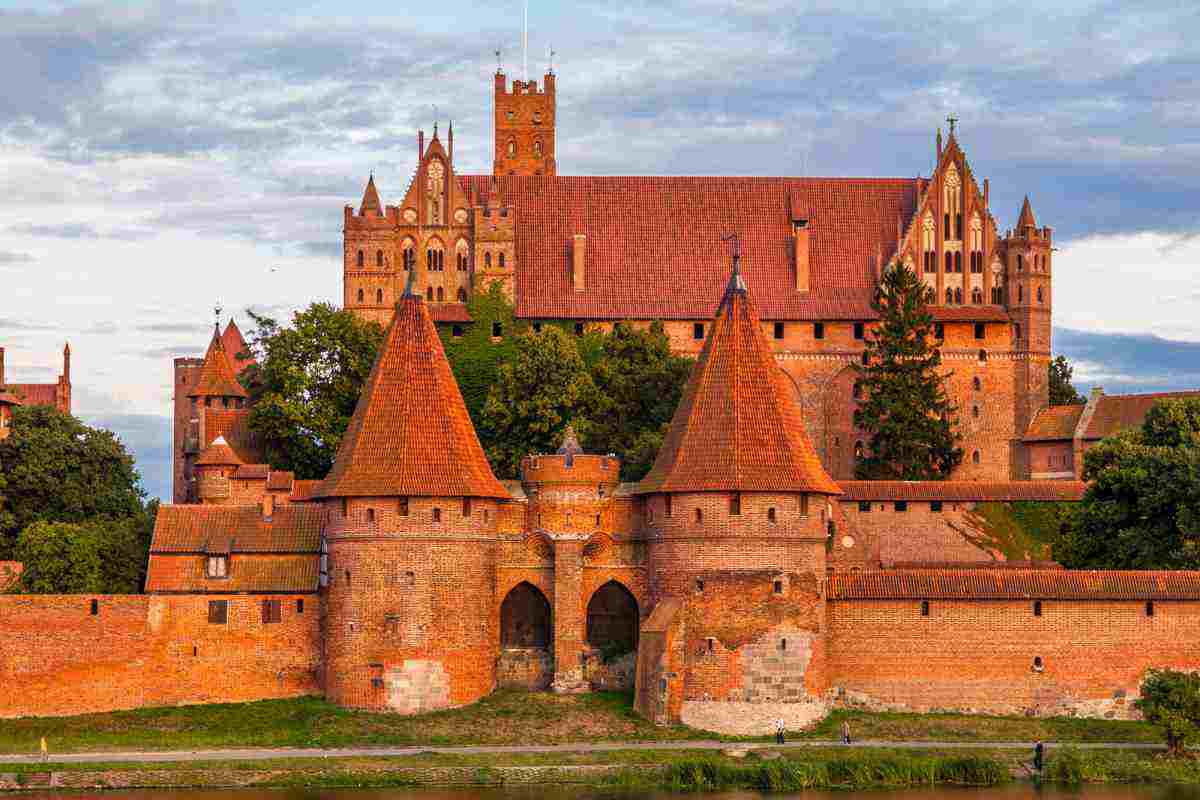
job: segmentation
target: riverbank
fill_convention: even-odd
[[[941,785],[988,786],[1033,777],[1028,768],[1029,751],[1010,748],[949,748],[916,752],[890,748],[806,747],[780,750],[772,746],[735,746],[703,756],[688,750],[659,749],[564,753],[450,754],[429,753],[393,758],[299,759],[288,760],[86,764],[64,763],[0,765],[0,790],[26,790],[41,787],[80,789],[252,788],[260,787],[365,788],[574,784],[601,787],[686,790],[749,789],[769,790],[894,788]],[[1171,759],[1147,750],[1077,750],[1068,747],[1049,751],[1044,779],[1069,784],[1085,782],[1103,783],[1162,782],[1200,784],[1200,763],[1189,759]]]
[[[680,726],[659,727],[638,716],[632,708],[632,695],[618,692],[563,695],[502,690],[471,706],[415,716],[348,711],[315,697],[245,703],[155,708],[68,717],[0,719],[0,754],[36,754],[44,737],[52,753],[107,752],[126,750],[184,750],[249,747],[283,748],[288,747],[320,748],[479,745],[545,745],[586,742],[677,742],[713,739],[724,741],[766,741],[762,738],[724,737]],[[1155,727],[1143,722],[1068,718],[995,717],[958,714],[905,714],[836,710],[810,730],[790,734],[795,738],[810,741],[838,740],[843,721],[848,722],[855,738],[863,741],[1016,742],[1048,741],[1073,742],[1160,743],[1163,737]]]

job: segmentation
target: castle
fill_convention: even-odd
[[[402,206],[382,209],[372,179],[359,211],[346,211],[346,305],[387,324],[383,343],[328,476],[307,482],[267,465],[246,427],[243,344],[235,326],[215,330],[203,360],[176,361],[177,448],[183,499],[158,511],[145,596],[0,597],[0,716],[74,713],[161,704],[223,702],[317,694],[348,708],[414,713],[472,703],[504,685],[572,693],[601,687],[634,689],[637,711],[652,720],[732,733],[764,733],[780,718],[793,728],[812,722],[836,704],[885,709],[1128,716],[1147,668],[1200,669],[1200,572],[1078,572],[1000,548],[972,527],[976,504],[995,500],[1078,500],[1085,488],[1069,474],[1029,481],[1028,425],[1046,404],[1051,233],[1024,207],[1017,230],[999,238],[953,134],[941,152],[930,180],[563,178],[555,174],[553,76],[542,90],[497,78],[496,176],[462,179],[453,175],[452,138],[421,141],[418,174]],[[518,481],[495,478],[448,365],[437,325],[471,325],[464,300],[484,282],[499,280],[525,320],[575,320],[578,327],[665,319],[675,345],[697,359],[652,470],[637,484],[620,483],[617,455],[587,454],[569,432],[557,452],[527,456]],[[936,315],[963,415],[970,456],[953,481],[872,482],[847,480],[855,449],[850,368],[871,318],[869,295],[883,265],[911,259],[939,296]],[[718,249],[719,231],[740,232],[745,256],[729,264]]]
[[[5,349],[0,346],[0,440],[7,438],[12,432],[12,408],[19,405],[40,406],[49,406],[69,415],[71,411],[71,353],[69,344],[65,344],[63,352],[63,369],[56,382],[51,384],[13,383],[6,382],[5,369]]]

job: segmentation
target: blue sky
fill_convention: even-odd
[[[396,202],[414,168],[416,128],[453,117],[459,170],[486,172],[490,155],[490,88],[497,47],[511,77],[520,73],[520,2],[442,4],[425,13],[397,3],[271,2],[0,2],[0,285],[0,334],[12,380],[54,380],[64,339],[72,341],[76,412],[116,430],[135,451],[151,492],[167,490],[172,356],[200,352],[217,302],[245,320],[248,306],[280,315],[315,300],[339,298],[341,206],[357,200],[371,168],[387,201]],[[1109,392],[1200,387],[1200,6],[1194,3],[1064,3],[1032,12],[1027,4],[718,2],[714,0],[530,3],[530,72],[539,77],[553,45],[559,82],[559,171],[574,174],[928,175],[935,129],[953,113],[975,174],[991,178],[993,212],[1002,226],[1012,223],[1028,192],[1040,222],[1055,227],[1055,349],[1075,359],[1080,387],[1102,384]]]

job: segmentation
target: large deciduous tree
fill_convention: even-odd
[[[384,329],[378,324],[361,320],[354,313],[318,302],[293,315],[290,327],[283,327],[271,318],[250,314],[256,324],[250,347],[258,363],[247,370],[245,379],[253,405],[248,424],[261,443],[266,459],[275,469],[290,470],[300,479],[322,479],[332,466],[339,441],[346,430],[381,343]]]
[[[96,519],[79,523],[35,521],[20,533],[12,555],[24,564],[17,591],[28,593],[57,594],[85,593],[130,594],[140,593],[144,585],[157,502],[153,501],[146,513],[114,520]]]
[[[1200,569],[1200,398],[1162,399],[1149,410],[1140,429],[1126,430],[1094,445],[1085,453],[1083,478],[1090,483],[1071,525],[1054,547],[1054,558],[1072,569]]]
[[[940,350],[933,343],[933,319],[928,307],[933,298],[932,293],[905,265],[898,263],[887,269],[871,303],[879,318],[879,325],[865,337],[864,363],[857,366],[856,389],[862,399],[854,414],[854,423],[870,435],[866,450],[856,464],[856,478],[867,479],[933,480],[945,479],[963,458],[952,420],[955,410],[945,391]]]
[[[1150,669],[1147,673],[1140,690],[1140,698],[1133,704],[1150,722],[1163,728],[1170,754],[1177,756],[1184,755],[1189,744],[1194,743],[1200,730],[1200,675],[1190,672]]]
[[[116,520],[142,516],[144,492],[132,457],[112,432],[87,426],[74,417],[48,407],[15,407],[11,435],[0,443],[0,555],[11,554],[20,532],[36,522],[84,523],[99,520]]]
[[[1081,404],[1085,401],[1072,384],[1073,368],[1065,356],[1059,355],[1051,361],[1048,368],[1049,372],[1049,402],[1050,406]]]

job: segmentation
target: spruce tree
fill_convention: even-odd
[[[933,290],[923,284],[911,270],[898,263],[887,269],[871,303],[879,318],[879,326],[866,336],[863,363],[857,366],[856,394],[862,398],[854,416],[855,425],[871,437],[856,467],[856,478],[876,480],[944,480],[963,457],[952,422],[956,410],[948,399],[941,370],[941,352],[934,344],[934,323],[928,307],[933,299]]]

